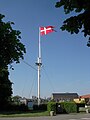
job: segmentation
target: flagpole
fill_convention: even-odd
[[[39,44],[38,51],[38,59],[36,64],[38,68],[38,105],[40,105],[40,81],[41,73],[40,75],[42,63],[41,60],[41,46],[40,33],[40,27],[39,29],[39,39],[38,43],[39,41],[38,46]]]
[[[40,26],[39,28],[39,55],[38,55],[41,60],[41,44],[40,33]]]
[[[46,27],[39,27],[39,39],[38,43],[39,41],[38,46],[39,44],[38,51],[38,57],[36,65],[37,65],[38,71],[38,105],[40,105],[40,83],[41,73],[40,75],[42,63],[41,58],[41,44],[40,35],[45,35],[49,33],[54,31],[53,27],[54,28],[53,26],[48,26]]]

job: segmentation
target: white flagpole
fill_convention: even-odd
[[[39,56],[38,54],[39,58],[41,58],[41,44],[40,33],[40,26],[39,29]]]
[[[41,74],[40,73],[42,64],[41,59],[41,46],[40,33],[40,27],[39,29],[39,44],[38,51],[39,49],[38,54],[38,60],[36,64],[38,68],[38,105],[40,105],[40,80]]]

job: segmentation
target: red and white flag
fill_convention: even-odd
[[[48,26],[46,27],[40,27],[40,35],[45,35],[56,30],[52,29],[55,27],[51,26]]]

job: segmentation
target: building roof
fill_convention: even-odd
[[[90,98],[90,94],[86,94],[88,95],[83,95],[79,97],[81,98]]]
[[[78,94],[76,93],[52,93],[53,96],[58,96],[56,95],[60,96],[64,96],[67,95],[71,96],[74,95],[78,96]]]
[[[57,99],[60,100],[58,99],[67,100],[73,100],[74,98],[78,98],[78,94],[76,93],[52,93],[52,99],[57,100]]]

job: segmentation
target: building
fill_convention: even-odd
[[[90,94],[85,94],[87,95],[83,95],[79,97],[85,99],[86,104],[90,104]]]
[[[74,100],[72,99],[78,98],[78,94],[76,93],[52,93],[52,95],[51,99],[57,102],[72,101]]]
[[[75,98],[74,101],[76,103],[85,103],[85,99],[83,98]]]
[[[28,99],[24,97],[25,98],[21,98],[20,101],[20,103],[23,104],[27,105],[27,103]]]

